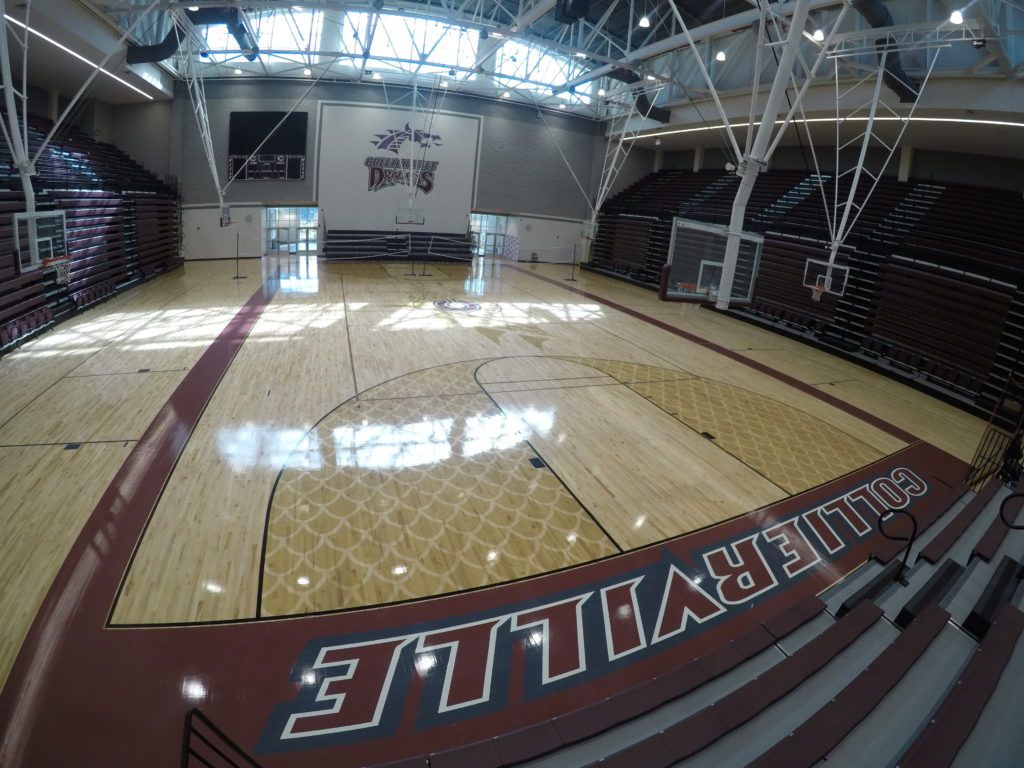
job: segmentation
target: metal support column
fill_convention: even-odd
[[[733,204],[716,308],[728,309],[733,284],[747,204],[758,174],[766,167],[767,151],[776,119],[781,108],[792,69],[802,37],[809,9],[810,0],[797,0],[786,41],[751,151],[742,161],[738,173],[742,178]]]

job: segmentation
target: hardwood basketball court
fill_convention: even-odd
[[[180,435],[181,452],[110,606],[110,626],[249,620],[378,605],[485,586],[577,565],[720,522],[844,475],[902,448],[906,442],[770,374],[609,307],[605,298],[767,366],[969,460],[983,425],[977,419],[850,363],[708,311],[661,305],[642,292],[593,274],[560,285],[568,270],[556,266],[515,267],[491,262],[435,264],[425,279],[396,264],[317,264],[314,257],[292,257],[245,263],[248,280],[234,280],[229,262],[191,264],[78,317],[0,361],[4,389],[0,457],[6,617],[2,662],[5,674],[67,550],[133,446],[195,362],[264,279],[278,287],[218,384],[192,433]]]

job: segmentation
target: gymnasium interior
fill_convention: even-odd
[[[1024,763],[1024,237],[1024,2],[1016,0],[152,0],[4,0],[0,52],[0,768],[306,768],[1018,767]]]

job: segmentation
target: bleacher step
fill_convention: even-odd
[[[1009,658],[1004,664],[999,661],[992,673],[999,679],[996,685],[962,748],[951,761],[952,768],[1020,768],[1020,756],[1024,754],[1024,730],[1021,726],[1021,714],[1024,710],[1024,685],[1020,685],[1024,677],[1024,640],[1021,636],[1021,629],[1018,634]],[[917,763],[911,768],[942,768],[945,761],[936,761]],[[1024,626],[1024,615],[1019,609],[1012,620],[1020,627]],[[1016,608],[1006,607],[1007,615]],[[978,704],[981,699],[968,698]]]
[[[893,560],[877,571],[873,577],[853,592],[850,596],[845,598],[835,611],[837,618],[841,618],[851,611],[862,602],[869,600],[874,600],[891,588],[898,586],[895,578],[901,567],[901,562]]]
[[[890,624],[878,620],[880,613],[871,603],[864,603],[796,654],[746,688],[736,692],[731,699],[718,702],[687,721],[665,731],[663,738],[675,757],[685,761],[673,764],[690,768],[721,768],[746,765],[796,728],[829,702],[884,650],[898,634]],[[836,649],[836,639],[841,639],[842,645]]]
[[[792,768],[813,765],[838,746],[854,728],[867,717],[907,674],[921,656],[926,654],[932,643],[947,624],[949,614],[933,605],[906,631],[901,634],[840,692],[787,736],[749,764],[749,768],[775,768],[782,765]],[[971,646],[969,642],[963,655],[965,660]]]
[[[1021,582],[1022,574],[1022,565],[1006,554],[996,567],[984,590],[963,624],[965,630],[980,640],[984,638],[990,629],[995,618],[1004,604],[1009,604]]]
[[[962,576],[964,569],[958,562],[947,560],[933,572],[924,585],[906,602],[897,615],[895,622],[898,627],[905,629],[932,606],[939,603],[950,591]]]

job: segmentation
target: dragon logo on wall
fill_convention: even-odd
[[[398,154],[402,145],[409,140],[424,148],[443,146],[441,136],[417,129],[411,128],[407,121],[404,128],[399,130],[392,129],[382,134],[378,134],[370,141],[378,148]]]

